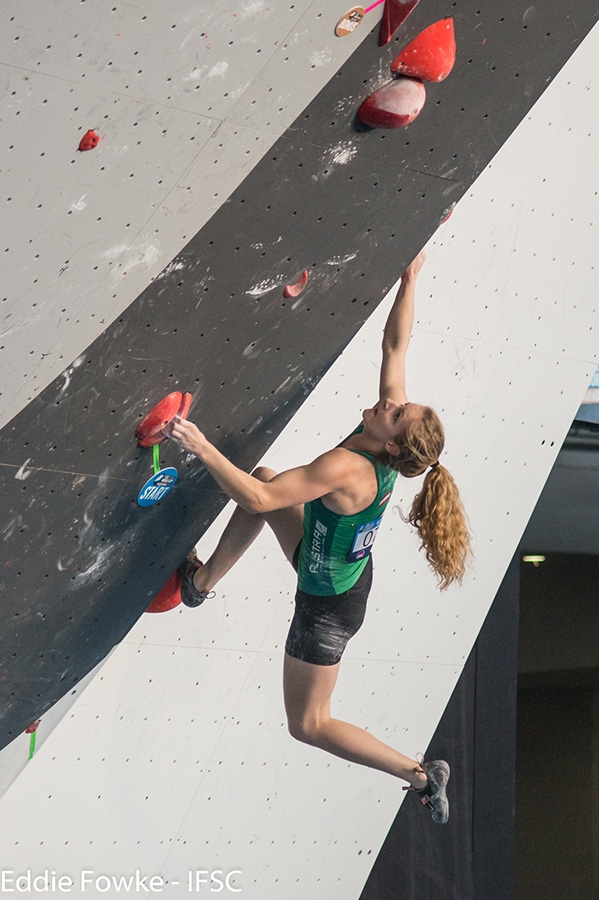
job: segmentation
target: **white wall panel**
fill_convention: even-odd
[[[7,173],[4,208],[12,226],[2,249],[6,277],[3,285],[2,320],[2,401],[15,411],[45,385],[40,367],[50,363],[60,371],[71,360],[68,334],[77,333],[84,349],[121,309],[132,289],[136,295],[163,264],[165,243],[169,252],[180,244],[168,237],[154,213],[166,199],[218,125],[218,121],[98,91],[91,93],[87,88],[40,74],[25,81],[13,71],[8,83],[17,93],[4,98],[4,112],[23,112],[10,127],[10,151],[5,154]],[[95,151],[79,153],[76,148],[87,127],[96,127],[103,139]],[[168,164],[155,155],[154,148],[173,142]],[[87,111],[83,127],[78,110],[84,105]]]
[[[49,830],[45,813],[31,820],[25,842],[18,820],[3,849],[3,856],[17,872],[31,867],[33,846],[36,866],[74,875],[87,867],[106,874],[133,871],[136,867],[184,883],[168,888],[168,897],[188,896],[184,875],[189,868],[241,869],[243,892],[250,896],[274,896],[278,884],[288,897],[301,898],[310,888],[323,897],[352,893],[386,834],[387,823],[402,799],[401,785],[378,773],[362,770],[291,741],[285,728],[280,683],[281,655],[214,651],[199,654],[183,648],[122,646],[45,747],[45,766],[35,759],[27,771],[27,781],[58,826]],[[335,700],[335,713],[361,719],[372,731],[415,754],[442,714],[444,699],[438,688],[439,677],[455,678],[457,670],[406,663],[349,661],[344,665]],[[20,806],[23,777],[8,792],[4,802]],[[65,818],[65,807],[77,796],[76,808]]]
[[[85,693],[81,704],[66,717],[61,727],[48,740],[42,752],[52,774],[44,770],[41,751],[6,795],[6,802],[11,804],[22,780],[36,779],[38,795],[61,827],[49,830],[44,817],[32,821],[27,843],[17,839],[18,828],[8,837],[20,864],[27,867],[32,845],[37,847],[42,868],[77,868],[90,862],[118,868],[133,846],[140,850],[139,865],[152,869],[158,856],[161,860],[179,827],[182,809],[187,809],[195,791],[192,780],[209,768],[224,728],[254,661],[255,655],[233,651],[197,655],[186,649],[122,646],[105,664],[101,673]],[[64,820],[66,797],[59,784],[78,795],[77,809]],[[126,797],[130,815],[123,815],[120,798]],[[173,729],[183,737],[177,746],[171,741]],[[122,692],[124,683],[135,690]],[[95,775],[89,778],[91,761]],[[229,675],[223,679],[223,668]]]
[[[36,732],[34,754],[39,751],[60,721],[64,718],[86,688],[93,680],[108,658],[106,657],[67,693],[44,715]],[[30,763],[31,734],[22,733],[0,751],[0,796],[1,798],[17,777]]]

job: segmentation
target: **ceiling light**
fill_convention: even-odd
[[[537,555],[525,555],[522,557],[522,561],[528,563],[532,563],[537,569],[541,563],[546,561],[546,557],[544,555],[540,555],[536,554]]]

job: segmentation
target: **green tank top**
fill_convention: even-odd
[[[365,567],[384,512],[388,504],[398,473],[380,463],[373,454],[351,448],[345,448],[366,458],[374,465],[378,487],[377,494],[372,503],[363,510],[350,516],[341,515],[328,509],[319,498],[304,505],[303,533],[298,562],[298,588],[306,593],[321,596],[344,593],[355,584]],[[352,434],[361,432],[364,426],[359,426]]]

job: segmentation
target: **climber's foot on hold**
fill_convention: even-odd
[[[180,590],[182,603],[187,606],[193,608],[197,607],[202,604],[204,600],[215,595],[213,591],[200,589],[195,585],[196,576],[203,565],[193,550],[179,568],[181,576],[181,586]]]

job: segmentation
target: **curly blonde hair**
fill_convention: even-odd
[[[439,457],[444,447],[445,439],[443,427],[437,413],[429,406],[422,406],[420,415],[409,419],[397,439],[399,454],[385,454],[380,458],[383,463],[408,478],[420,475],[432,466],[426,474],[422,488],[413,501],[409,514],[401,517],[416,529],[429,564],[438,577],[440,590],[446,590],[455,580],[461,585],[471,553],[471,542],[465,513],[456,484],[447,468],[439,463]]]

